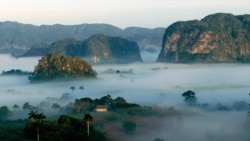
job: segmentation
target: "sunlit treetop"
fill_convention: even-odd
[[[61,54],[57,53],[49,53],[43,57],[35,67],[34,71],[30,77],[29,76],[29,80],[32,82],[40,81],[57,80],[66,80],[80,78],[82,77],[95,78],[97,74],[95,70],[92,69],[91,65],[90,65],[79,57],[75,57],[65,56]]]

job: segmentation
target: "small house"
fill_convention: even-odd
[[[107,112],[108,111],[108,107],[105,105],[97,105],[95,109],[96,112]]]

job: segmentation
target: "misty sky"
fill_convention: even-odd
[[[174,0],[62,0],[7,0],[1,0],[0,10],[1,8],[0,17],[0,21],[17,21],[22,23],[26,23],[38,25],[45,24],[64,24],[69,25],[87,23],[108,23],[123,28],[130,26],[136,26],[152,28],[159,27],[166,27],[176,21],[185,20],[200,19],[209,14],[218,13],[216,12],[231,13],[236,15],[243,14],[249,14],[250,8],[250,0]]]

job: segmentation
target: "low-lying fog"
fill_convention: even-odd
[[[72,100],[75,98],[87,97],[94,98],[99,98],[105,95],[109,94],[114,98],[119,96],[123,97],[129,102],[134,102],[143,105],[151,105],[156,104],[162,106],[172,106],[176,108],[185,106],[181,94],[189,89],[195,92],[198,102],[202,104],[208,104],[215,107],[218,103],[230,107],[236,102],[243,101],[248,103],[250,99],[249,95],[250,89],[250,64],[178,64],[156,63],[137,63],[125,65],[93,65],[94,70],[99,74],[97,80],[86,80],[82,79],[78,81],[35,84],[30,84],[27,76],[0,76],[0,106],[6,105],[12,108],[15,103],[21,106],[27,101],[32,105],[39,105],[41,101],[45,101],[49,98],[60,98],[63,94],[68,93],[72,96]],[[173,122],[166,121],[162,123],[158,122],[154,123],[159,127],[151,127],[155,129],[147,132],[152,133],[147,140],[152,140],[157,137],[167,140],[195,140],[199,141],[216,140],[228,140],[236,141],[235,139],[243,140],[247,138],[245,132],[242,127],[245,123],[247,116],[247,110],[238,112],[238,111],[225,113],[213,112],[213,114],[199,113],[203,116],[195,116],[185,117],[180,123],[177,119]],[[0,55],[0,71],[14,69],[20,69],[26,71],[32,71],[40,58],[12,58],[7,55]],[[141,133],[141,135],[136,137],[132,137],[131,140],[141,140],[149,134]],[[72,86],[76,88],[73,92],[70,88]],[[80,86],[84,86],[84,90],[79,89]],[[121,73],[116,73],[118,69]],[[181,125],[181,129],[176,127]]]
[[[94,80],[80,80],[69,82],[48,83],[36,84],[30,84],[27,76],[0,76],[0,94],[2,97],[0,100],[1,105],[9,105],[15,103],[23,103],[29,101],[31,104],[42,100],[47,97],[59,97],[64,93],[70,93],[78,98],[85,96],[93,98],[98,98],[109,93],[114,97],[121,96],[125,98],[130,102],[134,102],[142,104],[151,104],[170,105],[183,103],[181,95],[184,91],[191,90],[195,92],[199,102],[212,104],[220,102],[224,104],[231,104],[236,101],[248,101],[250,98],[248,95],[250,91],[250,65],[246,64],[175,64],[153,63],[134,63],[136,64],[120,65],[93,65],[94,70],[98,71],[98,79]],[[23,58],[17,59],[1,54],[0,71],[14,69],[20,69],[26,71],[33,71],[35,66],[40,58]],[[85,86],[85,90],[77,89],[81,86]],[[75,87],[75,92],[70,89],[71,85]],[[118,69],[121,73],[115,73]]]

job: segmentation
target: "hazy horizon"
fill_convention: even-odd
[[[51,25],[56,24],[71,25],[87,23],[91,24],[94,23],[104,23],[113,25],[122,28],[131,27],[131,26],[148,28],[167,27],[171,24],[177,21],[182,21],[200,19],[210,14],[219,13],[231,13],[235,15],[249,14],[250,8],[249,6],[250,2],[246,0],[224,0],[220,1],[212,0],[213,1],[195,0],[188,1],[182,0],[173,1],[169,0],[160,0],[156,1],[150,0],[139,0],[135,1],[129,0],[124,1],[120,0],[108,0],[104,1],[100,0],[84,0],[86,1],[79,0],[65,1],[55,0],[51,1],[47,0],[18,0],[20,1],[13,0],[9,0],[1,3],[0,7],[1,11],[0,16],[0,21],[14,21],[26,24],[43,25]]]

